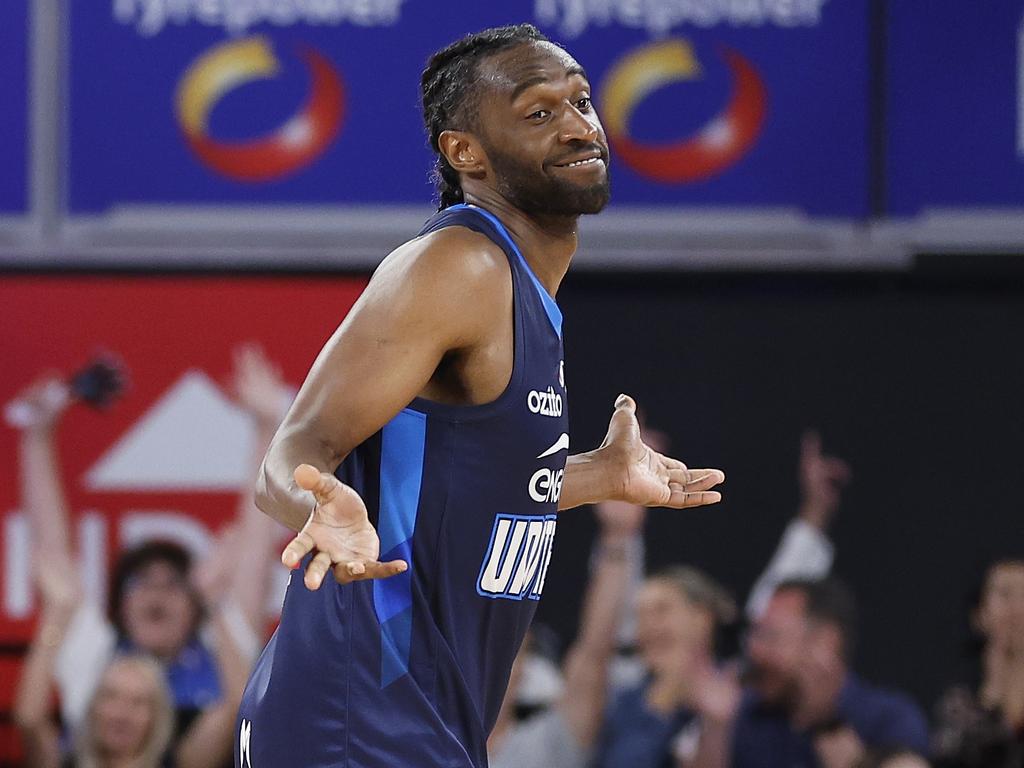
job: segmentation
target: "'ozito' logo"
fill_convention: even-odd
[[[557,394],[552,387],[548,387],[546,391],[542,392],[535,390],[530,391],[527,398],[527,403],[530,413],[539,414],[543,416],[560,417],[563,412],[563,400],[561,395]]]
[[[751,63],[737,51],[723,46],[720,54],[730,73],[732,82],[731,97],[725,108],[712,118],[693,136],[664,144],[644,143],[632,137],[630,129],[630,121],[638,105],[663,86],[678,82],[691,82],[702,78],[702,68],[689,42],[677,39],[647,45],[631,52],[617,61],[606,76],[601,89],[602,116],[608,136],[615,149],[616,156],[641,176],[655,181],[675,184],[692,182],[713,177],[734,164],[752,148],[761,131],[766,112],[767,95],[763,81]]]
[[[551,555],[556,526],[556,515],[535,516],[503,515],[499,513],[495,520],[490,542],[478,579],[477,592],[484,597],[520,600],[525,598],[538,600],[542,592]]]
[[[340,129],[344,111],[344,90],[338,71],[325,56],[313,48],[302,48],[299,53],[310,75],[309,95],[304,107],[269,135],[247,140],[230,142],[213,138],[209,131],[209,117],[215,106],[229,92],[252,81],[272,79],[280,74],[281,66],[268,39],[262,35],[218,45],[197,58],[183,75],[176,92],[176,112],[187,143],[203,164],[222,175],[238,181],[261,182],[279,179],[311,164],[332,144]]]

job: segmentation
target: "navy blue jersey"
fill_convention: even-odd
[[[495,402],[477,406],[448,406],[418,398],[348,456],[335,475],[362,495],[381,539],[381,561],[404,558],[410,566],[407,572],[385,580],[339,585],[329,576],[318,591],[308,591],[301,578],[290,579],[279,628],[256,663],[241,704],[236,766],[247,768],[483,768],[487,764],[486,739],[496,719],[513,662],[541,595],[550,559],[568,444],[560,313],[497,218],[479,207],[457,204],[428,220],[420,235],[458,225],[487,235],[508,255],[514,294],[514,364],[508,387]]]

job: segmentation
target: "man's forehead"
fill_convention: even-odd
[[[478,72],[480,79],[495,89],[512,93],[523,84],[535,80],[552,80],[564,78],[572,74],[585,74],[575,59],[564,49],[552,43],[544,41],[534,41],[517,46],[488,58],[482,63]]]

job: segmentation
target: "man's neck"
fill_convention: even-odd
[[[494,190],[482,186],[465,193],[466,203],[484,208],[498,218],[506,228],[531,268],[549,294],[554,297],[567,271],[578,244],[577,228],[578,216],[564,217],[560,216],[542,217],[528,214],[517,208]]]

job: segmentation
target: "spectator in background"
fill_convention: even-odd
[[[755,622],[764,612],[778,584],[795,579],[819,579],[828,575],[834,558],[834,548],[827,535],[827,531],[839,508],[843,488],[849,483],[852,474],[847,462],[824,453],[819,432],[807,429],[802,435],[798,467],[800,498],[798,513],[786,528],[776,552],[752,589],[746,605],[746,614],[749,622]],[[673,744],[673,756],[677,765],[683,767],[699,764],[718,766],[729,764],[730,728],[741,698],[737,664],[729,664],[720,669],[708,666],[701,670],[696,685],[697,694],[693,703],[699,717]]]
[[[726,592],[707,576],[691,568],[674,567],[648,580],[637,599],[637,644],[647,673],[642,683],[623,689],[608,713],[597,766],[661,766],[667,760],[687,767],[695,757],[702,728],[714,728],[716,722],[732,714],[740,699],[735,664],[719,669],[714,656],[714,641],[717,629],[735,619],[735,608]],[[838,507],[843,486],[849,481],[852,472],[843,460],[823,454],[819,435],[812,430],[803,434],[799,467],[801,498],[798,516],[791,522],[769,564],[756,583],[747,604],[748,615],[755,616],[763,610],[778,582],[799,577],[817,578],[829,573],[834,552],[825,532]]]
[[[564,683],[561,695],[552,707],[517,724],[514,710],[522,680],[529,640],[517,657],[499,715],[488,741],[489,768],[586,768],[604,715],[609,665],[616,647],[616,634],[629,593],[631,572],[634,568],[639,539],[647,509],[622,502],[604,502],[595,507],[600,529],[592,557],[592,570],[584,599],[578,635],[567,653],[564,665]]]
[[[268,570],[274,545],[275,524],[255,508],[249,491],[242,495],[236,522],[228,527],[206,561],[193,569],[188,552],[171,542],[149,542],[123,554],[114,570],[109,622],[96,602],[84,597],[73,565],[67,505],[59,471],[54,434],[68,399],[47,395],[62,384],[52,377],[38,383],[21,396],[33,415],[24,425],[20,449],[23,499],[33,535],[33,556],[43,608],[39,627],[18,693],[18,723],[32,750],[44,756],[56,754],[56,731],[46,720],[50,676],[57,680],[65,722],[73,734],[97,733],[96,713],[103,709],[101,679],[108,683],[112,674],[121,682],[142,669],[141,665],[109,665],[123,654],[146,654],[160,660],[177,715],[174,763],[179,768],[215,768],[230,759],[235,714],[254,654],[261,644]],[[233,385],[238,402],[254,419],[258,434],[252,459],[253,474],[281,416],[284,392],[279,375],[254,346],[237,350]],[[206,613],[215,642],[204,642],[202,630]],[[133,682],[159,700],[161,696],[139,678]],[[84,748],[79,734],[76,749]]]
[[[726,591],[712,579],[695,568],[683,566],[673,566],[654,574],[645,581],[636,600],[636,647],[648,674],[640,684],[620,691],[613,701],[606,715],[595,766],[609,768],[629,765],[633,768],[658,768],[670,752],[686,748],[672,745],[674,741],[693,739],[696,722],[696,703],[707,669],[715,667],[715,639],[718,629],[736,619],[736,605]]]
[[[786,581],[779,585],[750,632],[747,648],[752,686],[740,698],[739,691],[720,675],[716,681],[718,688],[732,690],[732,696],[718,695],[723,705],[715,714],[714,727],[702,730],[694,765],[704,768],[793,768],[797,766],[832,768],[853,768],[864,759],[868,748],[901,748],[923,754],[928,751],[927,726],[924,717],[908,697],[874,688],[858,678],[849,668],[856,636],[856,611],[851,593],[835,579]]]
[[[42,604],[37,631],[24,661],[14,707],[14,718],[23,740],[26,768],[159,768],[170,765],[168,753],[175,728],[175,712],[163,667],[151,657],[132,653],[115,656],[101,671],[98,684],[74,735],[70,753],[63,757],[58,726],[48,715],[50,683],[59,649],[78,598],[71,581],[50,565],[36,561],[36,581]],[[185,758],[178,766],[204,764]]]
[[[995,561],[988,569],[972,612],[972,625],[983,641],[980,662],[980,683],[975,696],[965,685],[949,690],[939,703],[933,745],[936,765],[945,768],[1019,768],[1024,765],[1024,559],[1008,558]]]
[[[828,529],[839,508],[843,488],[849,483],[852,475],[849,465],[843,459],[824,454],[819,433],[815,430],[806,430],[802,435],[798,469],[798,481],[800,492],[800,503],[797,516],[788,524],[776,553],[750,593],[746,608],[747,619],[754,621],[763,612],[777,585],[785,580],[797,578],[818,579],[828,575],[834,558],[834,548],[827,535]]]

